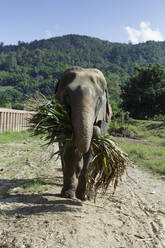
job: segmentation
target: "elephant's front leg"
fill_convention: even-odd
[[[69,198],[73,198],[75,197],[75,193],[77,186],[78,181],[77,177],[78,169],[76,169],[81,167],[82,159],[82,157],[80,157],[80,154],[78,154],[74,146],[72,145],[68,145],[65,149],[65,151],[62,157],[62,161],[63,177],[63,187],[61,192],[61,196],[64,197]]]

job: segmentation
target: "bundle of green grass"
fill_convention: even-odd
[[[87,176],[86,194],[88,195],[89,189],[94,185],[95,198],[98,190],[102,190],[103,195],[105,193],[109,184],[112,183],[114,186],[114,192],[116,187],[124,172],[129,161],[127,155],[118,148],[110,138],[109,136],[100,136],[92,138],[91,144],[90,148],[93,156],[93,159],[88,169]],[[33,133],[35,135],[42,135],[45,141],[45,145],[49,145],[55,142],[65,142],[66,145],[68,140],[68,142],[73,142],[72,135],[72,127],[70,118],[67,109],[59,103],[55,98],[49,101],[42,94],[38,93],[36,98],[30,98],[28,109],[34,109],[35,113],[30,121],[32,125]],[[63,151],[58,151],[57,153],[62,156]]]

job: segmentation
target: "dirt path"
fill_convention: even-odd
[[[16,145],[1,146],[0,151],[4,158],[8,158],[7,162],[0,162],[0,248],[75,248],[79,247],[100,248],[165,248],[165,180],[155,179],[149,174],[142,172],[136,167],[128,167],[129,178],[126,174],[116,191],[115,195],[112,194],[114,188],[110,187],[104,199],[98,196],[96,203],[88,201],[84,202],[77,200],[64,199],[59,196],[62,182],[62,176],[60,168],[60,162],[47,161],[48,156],[48,152],[36,144],[25,143]],[[38,180],[33,178],[40,178],[40,186],[27,187],[30,183]]]

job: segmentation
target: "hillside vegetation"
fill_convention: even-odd
[[[22,108],[27,95],[33,95],[36,90],[39,90],[47,96],[51,96],[60,74],[69,67],[76,65],[86,67],[95,67],[103,71],[107,80],[111,99],[115,101],[119,101],[120,89],[120,84],[128,81],[128,78],[133,75],[135,63],[141,66],[145,66],[149,63],[159,63],[163,66],[165,66],[165,42],[158,42],[150,41],[136,45],[128,44],[112,43],[108,41],[103,41],[99,39],[85,36],[73,35],[67,35],[62,37],[57,37],[46,40],[34,41],[30,43],[18,42],[18,45],[12,45],[4,46],[2,42],[0,44],[0,106],[18,108]]]

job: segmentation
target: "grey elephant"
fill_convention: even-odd
[[[86,175],[88,167],[92,158],[90,147],[92,137],[106,132],[111,118],[111,108],[109,104],[107,85],[106,81],[101,71],[97,69],[89,69],[78,67],[74,67],[64,72],[59,80],[55,90],[55,98],[62,104],[66,106],[69,110],[73,132],[73,145],[67,145],[61,159],[62,160],[63,178],[63,187],[61,193],[61,197],[72,198],[76,197],[82,200],[85,200],[86,184]],[[60,144],[61,148],[65,144]]]

